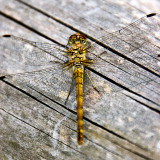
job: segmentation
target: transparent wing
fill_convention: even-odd
[[[9,58],[10,56],[11,58],[10,62],[15,61],[19,63],[19,65],[23,65],[23,68],[27,68],[30,69],[35,67],[35,69],[39,69],[41,68],[50,66],[52,61],[58,61],[61,63],[65,62],[67,59],[64,55],[64,48],[53,43],[53,44],[37,42],[30,41],[13,35],[4,35],[3,41],[3,45],[5,49],[5,52],[7,52]]]
[[[67,97],[67,95],[69,91],[69,86],[71,82],[73,73],[71,72],[73,71],[63,71],[61,65],[56,63],[51,65],[53,66],[51,67],[37,71],[23,73],[12,75],[7,75],[6,74],[5,79],[16,86],[21,87],[19,88],[24,89],[29,93],[31,93],[33,89],[38,92],[48,96],[52,99],[53,99],[57,101],[62,104],[64,104]]]
[[[141,18],[125,27],[115,32],[109,34],[105,36],[105,35],[101,37],[100,38],[99,40],[104,43],[116,49],[121,52],[125,53],[128,52],[128,53],[133,51],[133,50],[137,49],[142,46],[145,42],[148,42],[148,38],[147,34],[151,34],[151,32],[158,31],[159,26],[157,26],[157,24],[154,19],[156,15],[156,13],[152,13]]]
[[[157,17],[159,16],[155,13],[154,13],[147,15],[139,19],[125,27],[115,32],[107,34],[106,36],[105,32],[103,37],[98,38],[98,42],[99,41],[115,49],[120,52],[125,53],[129,53],[136,49],[137,49],[142,46],[145,42],[147,43],[149,39],[148,34],[150,37],[152,33],[154,33],[160,29],[160,28],[155,19],[154,19],[157,15]]]
[[[96,43],[93,43],[92,46],[89,51],[96,54],[96,55],[102,52],[107,50],[112,52],[118,55],[128,57],[133,60],[145,66],[155,70],[157,73],[158,71],[157,67],[158,59],[158,54],[160,50],[160,47],[153,44],[151,41],[156,42],[154,41],[159,42],[153,37],[158,37],[160,28],[160,24],[159,23],[155,18],[156,18],[160,17],[156,13],[152,13],[152,14],[147,15],[134,22],[123,28],[115,32],[111,33],[108,34],[104,33],[104,36],[100,37],[97,42],[99,42],[107,49],[103,49],[103,51],[102,50]]]
[[[31,88],[36,90],[41,93],[48,95],[52,98],[53,98],[59,102],[64,104],[66,98],[69,91],[70,84],[72,79],[72,74],[73,76],[72,70],[64,70],[62,65],[67,59],[63,54],[64,48],[59,46],[55,44],[42,43],[29,41],[12,35],[7,35],[5,39],[4,45],[6,53],[10,59],[10,65],[15,69],[15,73],[18,69],[18,72],[24,72],[22,73],[7,75],[5,75],[5,80],[6,80],[19,87],[28,91],[26,92],[30,92]]]
[[[139,63],[147,68],[152,69],[156,72],[159,72],[157,65],[159,61],[157,55],[160,50],[160,47],[156,46],[149,42],[149,38],[156,36],[151,35],[160,29],[160,27],[154,19],[155,13],[143,17],[118,31],[105,35],[97,40],[103,45],[103,47],[93,42],[91,46],[88,50],[87,56],[91,59],[94,59],[97,55],[101,55],[89,66],[98,74],[111,82],[116,83],[114,84],[119,85],[123,88],[118,90],[122,90],[125,87],[129,89],[132,88],[137,88],[139,93],[144,91],[148,88],[150,90],[149,93],[155,92],[151,85],[160,86],[160,84],[156,77],[151,74],[139,66],[135,63],[132,63],[133,60]],[[112,89],[112,92],[117,91],[117,89]],[[125,57],[128,57],[132,60],[130,61]],[[97,80],[95,83],[101,81]],[[117,56],[117,54],[120,55],[121,56]]]
[[[160,82],[158,78],[151,73],[147,71],[133,63],[123,58],[117,56],[111,52],[107,52],[103,54],[98,58],[88,67],[88,71],[95,87],[96,87],[99,92],[99,93],[95,90],[90,81],[87,77],[87,83],[84,82],[84,93],[85,99],[88,99],[84,102],[88,103],[96,103],[96,99],[100,99],[104,96],[111,96],[114,100],[114,96],[119,95],[120,92],[126,91],[132,93],[133,93],[144,96],[148,98],[153,98],[152,94],[153,96],[154,94],[155,101],[158,101],[158,98],[160,94],[159,90],[160,86]]]

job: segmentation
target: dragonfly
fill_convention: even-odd
[[[15,84],[20,85],[23,87],[29,87],[38,90],[42,93],[47,93],[54,98],[58,97],[57,101],[63,102],[66,106],[69,100],[69,97],[73,91],[74,85],[76,89],[75,97],[76,101],[77,117],[77,141],[79,145],[83,145],[83,100],[86,93],[84,88],[89,86],[85,85],[86,78],[90,82],[91,86],[100,94],[100,92],[105,92],[105,89],[99,90],[96,86],[94,82],[94,76],[91,77],[88,70],[90,69],[91,71],[101,68],[102,69],[106,69],[106,66],[101,63],[108,60],[101,57],[107,54],[110,47],[106,47],[103,51],[99,52],[99,46],[98,42],[106,44],[107,45],[112,43],[111,48],[114,48],[116,50],[120,49],[119,51],[124,53],[131,53],[136,50],[140,48],[143,44],[147,42],[146,38],[141,34],[145,32],[139,28],[141,24],[148,25],[146,22],[152,22],[151,18],[157,15],[156,13],[152,13],[143,17],[123,28],[117,31],[103,36],[98,39],[97,42],[93,42],[89,41],[86,36],[80,33],[75,33],[68,38],[68,42],[65,48],[56,44],[45,43],[37,42],[30,41],[13,35],[3,35],[3,37],[7,39],[7,43],[11,43],[11,53],[20,64],[25,64],[24,69],[34,70],[29,72],[7,75],[0,77],[6,80],[11,81]]]

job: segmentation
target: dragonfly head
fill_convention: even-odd
[[[71,35],[68,40],[68,44],[66,45],[71,46],[74,44],[75,45],[76,44],[80,44],[84,47],[85,46],[87,41],[86,42],[86,37],[83,35],[79,33],[74,33],[76,34]]]

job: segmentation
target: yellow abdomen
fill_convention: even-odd
[[[76,86],[76,95],[77,111],[77,140],[79,145],[82,145],[83,143],[83,69],[81,68],[77,68],[75,67],[74,71],[74,75]]]

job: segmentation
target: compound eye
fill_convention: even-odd
[[[81,36],[80,34],[81,39],[85,40],[87,38],[81,34]]]
[[[72,39],[76,38],[76,35],[72,35],[71,34],[70,39]]]

